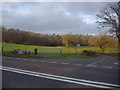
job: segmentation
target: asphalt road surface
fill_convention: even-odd
[[[3,79],[3,88],[6,88],[6,86],[9,88],[91,88],[87,86],[85,86],[74,84],[69,83],[55,80],[48,79],[36,77],[31,76],[27,75],[20,74],[6,71],[3,71],[3,76],[4,74]],[[12,81],[13,83],[10,82]],[[16,79],[13,79],[14,78]]]
[[[98,57],[83,59],[69,59],[71,58],[65,59],[51,59],[33,58],[24,58],[6,57],[2,57],[2,64],[5,68],[3,71],[3,88],[46,88],[69,88],[85,88],[98,87],[100,88],[102,83],[102,87],[107,85],[110,86],[114,87],[114,86],[118,85],[118,70],[120,70],[120,68],[118,68],[118,60],[110,56],[108,56],[100,54]],[[29,71],[31,72],[27,73],[21,70],[27,70],[27,72]],[[38,73],[42,73],[42,76],[41,74],[37,76],[36,76]],[[30,74],[34,72],[37,73],[37,74]],[[43,74],[48,74],[44,76]],[[50,75],[55,75],[51,77]],[[19,70],[16,69],[21,69]]]

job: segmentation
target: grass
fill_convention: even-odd
[[[61,47],[57,47],[43,46],[38,46],[28,45],[16,44],[6,43],[2,43],[3,51],[3,56],[19,57],[28,58],[89,58],[93,56],[89,56],[81,55],[81,52],[79,51],[72,50],[67,48]],[[12,51],[15,50],[19,50],[17,49],[22,50],[31,50],[31,54],[29,55],[21,55],[13,54]],[[37,48],[38,50],[38,54],[36,55],[34,55],[34,49]]]
[[[92,50],[96,51],[100,51],[102,50],[98,47],[96,47],[84,46],[76,47],[78,46],[73,46],[73,48],[81,49]],[[116,53],[120,52],[118,49],[111,48],[107,48],[105,52],[112,53]]]
[[[119,53],[120,55],[120,50],[112,48],[108,48],[104,51],[106,52],[102,52],[100,48],[98,47],[94,47],[84,46],[76,47],[78,46],[73,46],[73,48],[75,48],[83,50],[92,50],[96,52],[106,54],[104,55],[109,55],[113,57],[118,59],[119,57],[120,59]]]
[[[34,58],[32,57],[37,58],[89,58],[94,56],[91,56],[81,55],[81,51],[84,50],[89,50],[100,51],[100,48],[98,47],[94,47],[82,46],[78,47],[74,46],[72,47],[76,49],[67,48],[63,47],[58,47],[42,46],[26,45],[19,44],[3,43],[2,42],[1,47],[3,47],[3,56],[8,56],[26,58]],[[13,54],[12,51],[15,50],[19,50],[17,49],[22,50],[31,50],[31,54],[29,55],[21,55]],[[107,50],[106,48],[106,52],[109,53],[116,53],[118,52],[117,49],[108,48]],[[34,49],[37,48],[38,50],[38,54],[36,55],[34,55]]]

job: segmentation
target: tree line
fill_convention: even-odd
[[[13,28],[9,29],[3,28],[2,31],[2,42],[11,43],[19,44],[34,45],[49,46],[57,46],[61,45],[61,37],[58,35],[53,35],[43,34],[35,33],[27,31],[23,31],[16,29],[11,29]]]
[[[31,45],[48,46],[64,46],[68,47],[75,46],[78,44],[80,44],[82,46],[88,46],[99,47],[104,50],[106,48],[117,48],[118,46],[118,39],[114,37],[109,36],[106,34],[101,34],[93,36],[94,35],[84,35],[72,34],[58,35],[52,34],[54,35],[43,34],[37,33],[26,31],[24,31],[16,29],[11,28],[9,29],[3,27],[2,30],[2,42],[9,43],[22,44]]]

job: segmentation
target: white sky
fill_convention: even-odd
[[[103,7],[108,3],[104,2],[6,2],[2,3],[2,8],[0,8],[0,9],[2,12],[2,25],[8,28],[14,28],[24,30],[41,33],[48,34],[54,34],[52,33],[59,34],[64,34],[68,33],[79,34],[96,34],[100,32],[105,31],[103,30],[99,31],[97,27],[98,25],[95,23],[96,19],[96,15],[102,7]]]

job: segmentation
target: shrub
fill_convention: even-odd
[[[18,52],[18,50],[13,50],[12,52],[13,54],[17,54]]]
[[[83,50],[82,54],[83,53],[85,55],[92,56],[96,56],[96,52],[88,50]]]

